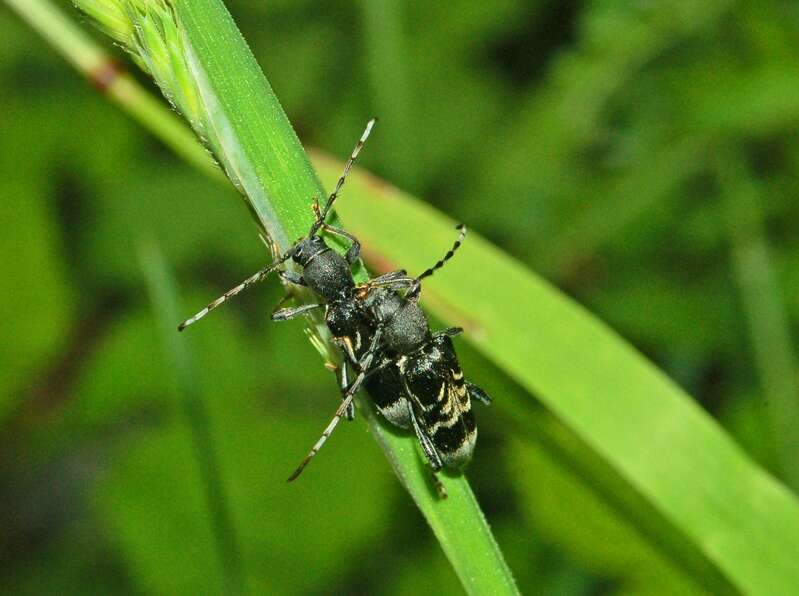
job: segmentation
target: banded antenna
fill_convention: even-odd
[[[327,201],[319,216],[312,226],[309,236],[314,235],[319,229],[324,222],[338,195],[359,154],[370,134],[373,127],[377,120],[376,118],[372,118],[368,122],[364,131],[355,146],[346,164],[342,174]]]
[[[455,229],[460,231],[460,234],[450,250],[445,255],[442,259],[438,261],[435,265],[421,273],[416,279],[420,281],[426,277],[432,276],[435,271],[442,268],[447,261],[452,258],[460,247],[467,234],[467,227],[463,224],[457,224]]]

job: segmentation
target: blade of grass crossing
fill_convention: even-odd
[[[744,308],[756,364],[761,378],[764,406],[769,418],[781,472],[786,481],[795,491],[799,489],[799,387],[797,383],[797,359],[789,332],[790,327],[776,273],[766,239],[761,207],[764,197],[754,182],[752,174],[744,157],[738,149],[716,150],[718,178],[721,186],[722,208],[730,238],[732,266]]]
[[[214,447],[208,412],[198,384],[198,373],[186,342],[175,333],[174,322],[180,315],[175,284],[155,240],[150,239],[139,239],[139,257],[146,280],[155,317],[158,321],[165,353],[176,378],[176,386],[179,392],[179,405],[189,429],[193,448],[200,470],[217,550],[225,580],[226,593],[241,594],[245,593],[245,579],[240,548]]]
[[[221,183],[224,179],[219,169],[188,127],[176,115],[142,87],[118,64],[114,58],[96,43],[84,32],[57,6],[48,0],[3,0],[13,10],[41,35],[100,91],[189,163]]]
[[[787,489],[755,464],[707,413],[668,378],[596,318],[473,232],[458,254],[443,271],[426,282],[422,302],[446,323],[465,327],[467,340],[541,401],[561,421],[687,537],[718,570],[743,592],[761,594],[789,593],[799,586],[799,570],[793,553],[799,552],[799,503]],[[365,175],[355,175],[348,200],[338,206],[344,222],[387,266],[401,264],[412,272],[424,270],[437,256],[434,246],[446,248],[451,241],[454,223],[419,201]],[[332,176],[333,165],[317,161],[326,178]]]

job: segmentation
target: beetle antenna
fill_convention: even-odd
[[[373,127],[377,120],[376,118],[372,118],[368,122],[364,131],[355,146],[333,191],[327,200],[325,206],[317,220],[312,226],[310,235],[315,234],[321,226],[327,216],[356,160],[359,154],[370,134]]]
[[[210,303],[204,308],[190,318],[181,323],[178,327],[178,331],[182,331],[205,316],[210,312],[238,294],[264,279],[280,265],[291,257],[293,253],[292,248],[281,257],[266,267],[245,280],[240,284],[229,290],[224,294]]]
[[[459,224],[454,227],[461,232],[450,250],[446,253],[444,257],[433,266],[425,271],[416,278],[419,281],[426,277],[432,276],[435,271],[443,267],[446,262],[451,259],[460,247],[467,233],[467,227],[463,224]]]
[[[316,455],[337,426],[345,412],[354,398],[354,394],[351,394],[343,400],[330,422],[310,451],[291,475],[288,479],[288,483],[294,481],[302,472],[311,460]]]
[[[311,460],[317,454],[336,427],[341,419],[344,413],[349,410],[350,406],[355,395],[366,378],[368,370],[370,370],[372,361],[376,354],[380,339],[382,335],[382,325],[378,324],[371,341],[370,346],[363,358],[359,364],[361,369],[358,375],[352,383],[346,390],[343,395],[343,399],[330,422],[310,451],[295,470],[288,478],[288,482],[294,481],[302,472]]]

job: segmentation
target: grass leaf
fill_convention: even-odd
[[[799,569],[794,558],[799,549],[799,502],[785,487],[755,464],[708,414],[666,376],[589,312],[473,232],[456,259],[424,285],[423,303],[446,323],[465,327],[467,340],[532,394],[680,532],[735,589],[752,594],[791,593],[799,584]],[[342,219],[387,270],[400,264],[413,273],[430,266],[454,239],[453,221],[421,202],[360,172],[353,179],[348,197],[338,205]],[[337,166],[321,157],[314,161],[325,179],[331,178]],[[523,406],[531,410],[538,405],[532,397]],[[496,407],[505,408],[500,395],[494,396]]]
[[[206,502],[212,524],[215,546],[224,574],[226,591],[233,594],[244,594],[244,574],[238,536],[235,530],[210,427],[209,415],[198,384],[198,371],[185,341],[179,341],[172,322],[179,314],[178,299],[174,281],[157,244],[151,237],[139,241],[139,257],[142,269],[145,275],[155,316],[158,320],[165,354],[171,368],[174,372],[181,410],[190,432],[192,449],[200,470]]]

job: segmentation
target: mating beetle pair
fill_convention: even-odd
[[[403,429],[413,429],[427,459],[435,473],[444,467],[459,470],[470,460],[476,438],[476,427],[471,407],[471,399],[490,404],[490,399],[480,388],[464,379],[451,339],[463,331],[457,327],[432,334],[425,315],[418,305],[422,279],[431,275],[451,258],[460,246],[466,232],[464,226],[457,226],[461,233],[454,245],[440,261],[417,277],[411,277],[403,270],[392,271],[356,286],[350,268],[359,258],[360,244],[354,236],[324,222],[375,122],[374,118],[368,124],[345,166],[344,171],[323,208],[314,201],[315,219],[308,233],[268,266],[224,294],[178,327],[183,330],[229,299],[276,271],[284,281],[308,287],[321,302],[276,310],[272,320],[288,320],[317,308],[325,308],[325,323],[346,358],[338,373],[343,401],[320,438],[289,479],[294,480],[317,453],[343,416],[354,417],[353,399],[360,386],[365,385],[378,409],[388,422]],[[319,232],[325,232],[348,239],[351,243],[345,255],[340,255],[327,245]],[[302,268],[302,274],[277,268],[290,259]],[[354,370],[355,378],[349,381],[348,366]]]

